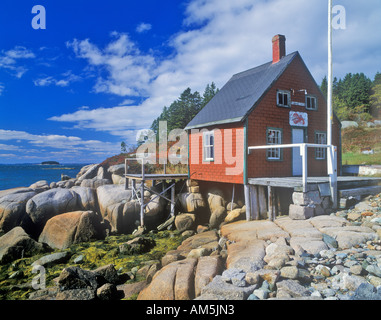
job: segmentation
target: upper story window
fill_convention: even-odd
[[[317,110],[318,105],[317,104],[317,99],[316,97],[311,95],[307,95],[306,98],[306,109],[309,110]]]
[[[203,160],[206,161],[214,161],[214,131],[210,131],[206,132],[203,132]]]
[[[280,90],[278,90],[277,93],[277,106],[281,107],[285,107],[290,108],[291,106],[291,95],[290,91]]]

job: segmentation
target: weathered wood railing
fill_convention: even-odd
[[[308,157],[307,148],[326,148],[328,152],[327,153],[328,174],[331,192],[331,196],[334,208],[337,208],[338,201],[337,182],[337,147],[332,145],[318,144],[301,143],[299,144],[282,144],[274,145],[256,146],[248,147],[248,154],[255,150],[268,149],[291,148],[300,148],[300,154],[302,158],[302,174],[303,192],[307,192],[308,164]]]

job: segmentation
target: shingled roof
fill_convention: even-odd
[[[297,52],[295,52],[283,57],[279,62],[274,64],[270,62],[257,67],[234,75],[213,98],[192,120],[185,129],[199,128],[219,124],[238,122],[243,121],[264,95],[272,86],[296,57],[301,55]]]

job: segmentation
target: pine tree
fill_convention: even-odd
[[[377,72],[374,79],[370,97],[370,111],[373,116],[378,118],[380,116],[381,106],[381,73]]]
[[[348,107],[354,110],[362,107],[362,112],[368,112],[370,103],[370,90],[372,85],[372,81],[364,75],[364,73],[356,74],[348,73],[344,78],[342,82],[342,89],[340,93],[338,98],[344,101]]]
[[[325,76],[322,81],[321,86],[320,84],[320,89],[325,97],[326,98],[327,98],[328,86],[327,77]]]
[[[126,144],[123,140],[121,143],[121,151],[122,153],[126,153],[127,149],[126,150],[127,146]]]
[[[205,89],[203,96],[202,107],[203,107],[218,93],[219,89],[217,89],[215,84],[213,81],[210,85],[208,84]]]
[[[201,97],[200,93],[196,91],[192,93],[192,90],[189,88],[183,91],[179,98],[173,102],[171,104],[168,108],[164,107],[162,112],[158,118],[154,120],[150,128],[157,134],[159,130],[159,121],[167,121],[167,128],[168,132],[174,129],[183,129],[194,117],[214,96],[218,91],[218,90],[213,82],[211,84],[206,86],[203,96]]]

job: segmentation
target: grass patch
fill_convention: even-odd
[[[342,156],[342,164],[345,165],[381,165],[381,153],[370,154],[366,154],[349,152],[347,153],[343,153]]]
[[[343,154],[350,153],[361,153],[362,150],[366,149],[373,150],[376,152],[381,152],[381,128],[379,127],[374,128],[360,127],[351,127],[353,128],[342,129],[342,150]]]
[[[342,130],[342,165],[381,165],[381,127],[367,128],[369,127],[363,127],[353,127]],[[373,150],[375,154],[362,154],[362,150]]]

